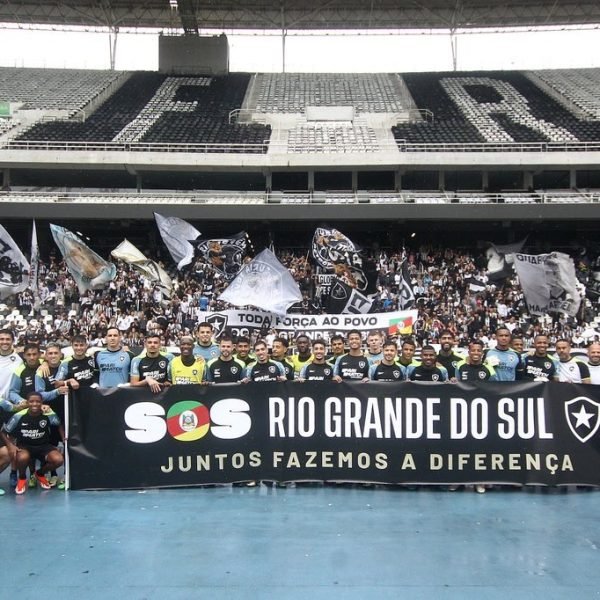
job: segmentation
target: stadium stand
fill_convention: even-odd
[[[360,113],[398,112],[412,107],[403,92],[403,85],[396,74],[309,74],[305,73],[268,74],[256,74],[254,85],[254,98],[249,101],[247,108],[264,113],[304,113],[307,106],[351,106]]]
[[[341,152],[374,152],[379,150],[375,129],[364,126],[354,126],[342,123],[317,123],[300,125],[288,132],[288,139],[287,150],[291,153],[316,152],[316,153]]]
[[[250,76],[240,74],[210,78],[169,77],[155,73],[139,72],[133,74],[116,92],[82,123],[76,122],[54,122],[37,124],[18,137],[19,140],[82,141],[137,141],[155,143],[233,145],[225,151],[266,152],[265,140],[269,139],[271,127],[259,124],[229,124],[229,111],[241,106]],[[215,148],[207,147],[205,151],[215,151]],[[234,146],[243,144],[243,149]]]
[[[561,69],[559,70],[544,70],[527,73],[528,77],[536,83],[540,81],[544,83],[555,92],[555,98],[569,108],[573,106],[577,107],[585,117],[591,120],[600,120],[600,72],[596,69]]]
[[[20,121],[10,118],[12,119],[3,118],[5,119],[0,119],[0,136],[4,135],[19,125]]]
[[[419,109],[429,109],[434,114],[434,120],[402,124],[393,127],[393,134],[399,144],[470,144],[516,142],[579,142],[600,140],[600,124],[589,120],[582,120],[546,93],[522,73],[515,72],[481,73],[465,73],[407,74],[403,77]]]
[[[101,93],[112,83],[123,75],[121,71],[98,70],[19,68],[0,67],[0,100],[9,102],[22,103],[21,109],[31,109],[62,110],[73,113],[81,109]]]
[[[540,151],[545,150],[596,150],[600,134],[600,113],[599,70],[516,72],[374,74],[235,74],[221,77],[197,76],[171,76],[148,72],[117,74],[98,72],[74,85],[79,71],[53,70],[45,77],[34,77],[35,69],[3,69],[15,84],[15,93],[9,97],[5,82],[0,83],[0,97],[19,99],[27,106],[82,108],[119,76],[128,79],[84,119],[43,120],[18,128],[13,148],[37,149],[30,142],[47,142],[39,149],[61,149],[64,142],[98,144],[97,148],[70,146],[81,150],[136,149],[141,151],[226,152],[268,153],[271,140],[273,153],[371,153],[404,150]],[[37,99],[26,83],[28,77],[36,80],[41,91]],[[73,101],[67,105],[57,87]],[[335,110],[351,115],[335,119]]]

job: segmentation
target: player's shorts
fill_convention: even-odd
[[[45,461],[49,453],[53,451],[59,451],[56,447],[51,444],[40,444],[42,445],[28,446],[18,446],[18,450],[25,450],[29,453],[31,458],[36,460]]]

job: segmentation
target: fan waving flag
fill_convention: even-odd
[[[244,231],[227,238],[219,238],[207,240],[196,240],[192,243],[197,247],[199,253],[204,257],[208,264],[224,276],[227,280],[231,280],[240,270],[247,246],[247,236]]]
[[[529,311],[533,314],[545,314],[551,312],[565,313],[574,317],[578,312],[581,301],[581,296],[577,288],[577,282],[573,260],[566,254],[559,252],[537,255],[515,254],[514,265],[518,275]]]
[[[136,247],[126,239],[110,253],[113,257],[124,261],[132,266],[148,279],[153,282],[161,288],[167,296],[170,296],[172,291],[172,282],[170,277],[158,263],[149,259]]]
[[[106,261],[92,250],[74,233],[62,227],[50,223],[50,228],[55,242],[59,248],[69,271],[75,280],[80,293],[84,293],[87,289],[100,289],[116,277],[116,268],[114,264]]]
[[[25,275],[29,272],[30,266],[20,249],[5,229],[0,224],[0,300],[23,291],[28,287],[28,279]]]
[[[196,240],[201,235],[199,231],[185,220],[175,217],[167,217],[154,212],[154,214],[157,226],[162,239],[176,264],[178,269],[190,264],[194,256],[194,249],[190,241]]]
[[[256,256],[250,263],[246,264],[225,291],[220,295],[220,299],[236,306],[253,306],[263,310],[283,315],[291,305],[302,300],[302,295],[298,285],[287,268],[282,265],[270,250],[265,249]]]

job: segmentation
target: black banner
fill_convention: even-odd
[[[598,386],[557,383],[399,383],[370,383],[292,382],[194,386],[174,386],[155,396],[145,388],[85,389],[70,397],[69,451],[72,489],[130,488],[183,486],[256,480],[292,481],[313,480],[441,484],[460,483],[567,484],[600,485],[600,395]]]

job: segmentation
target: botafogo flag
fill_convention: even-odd
[[[559,252],[553,252],[545,254],[533,255],[516,253],[514,257],[514,265],[520,281],[529,311],[533,314],[545,314],[551,312],[565,313],[574,317],[578,312],[581,301],[581,296],[577,288],[577,282],[573,260],[566,254]]]
[[[170,296],[172,291],[172,280],[163,268],[156,262],[148,258],[134,245],[126,239],[110,253],[113,257],[121,260],[129,264],[149,280],[161,288],[165,295]]]
[[[69,271],[76,283],[81,294],[90,289],[101,289],[116,277],[116,268],[114,264],[107,261],[102,258],[85,244],[76,234],[60,226],[50,224],[51,233],[55,242],[59,248]]]
[[[236,306],[252,306],[277,314],[283,315],[291,305],[302,300],[302,295],[298,285],[287,268],[282,265],[270,250],[266,249],[261,252],[250,262],[244,265],[236,277],[221,295],[220,299]]]
[[[178,269],[190,264],[194,256],[194,246],[190,243],[201,235],[198,230],[185,220],[175,217],[169,217],[154,213],[156,223],[162,239],[176,264]]]
[[[216,238],[205,240],[201,240],[197,239],[191,244],[197,247],[198,252],[212,268],[216,270],[228,280],[232,280],[241,268],[244,256],[246,255],[247,244],[248,238],[246,232],[243,231],[230,237]]]
[[[19,248],[3,226],[0,225],[0,300],[23,291],[28,287],[28,277],[26,276],[29,272],[30,266],[27,260]]]

